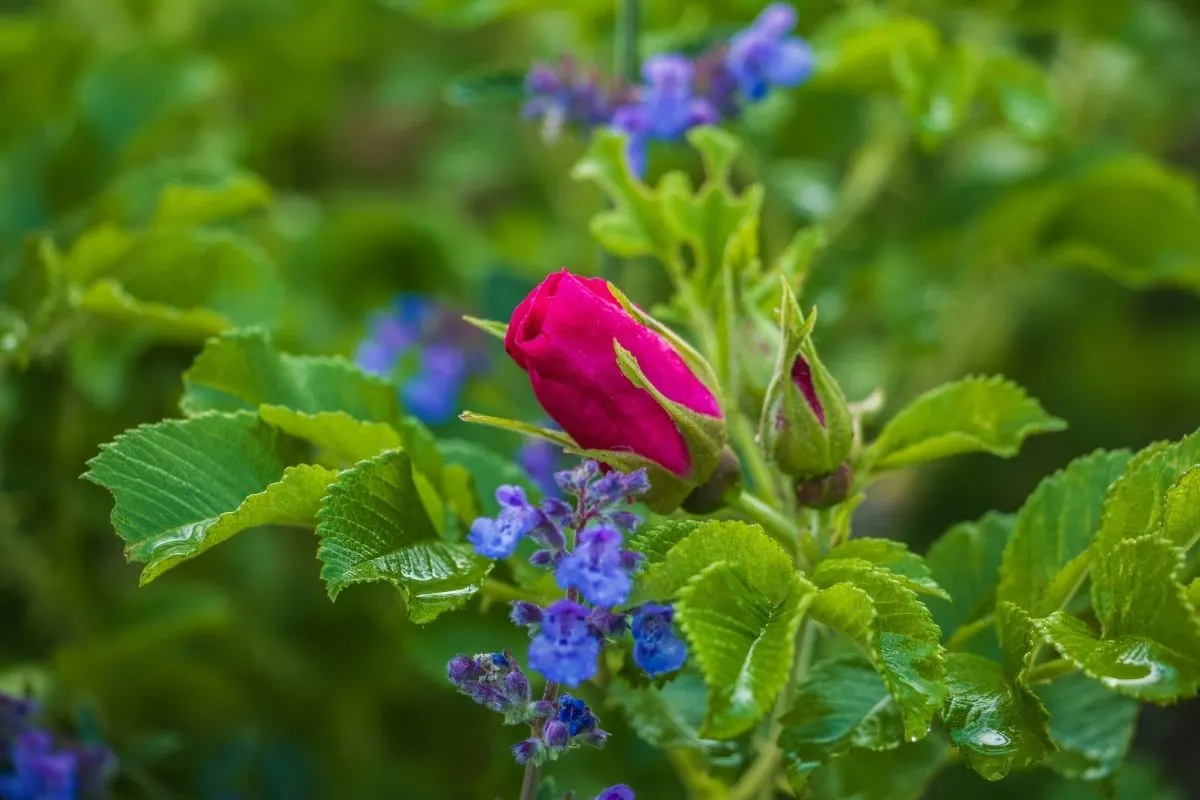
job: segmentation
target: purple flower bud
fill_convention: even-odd
[[[554,497],[547,497],[542,501],[541,508],[544,514],[553,521],[560,525],[567,525],[572,519],[575,512],[572,506],[560,498]]]
[[[639,515],[626,511],[615,511],[607,514],[607,519],[614,525],[627,532],[632,531],[641,525],[642,519]]]
[[[630,628],[634,639],[634,661],[639,667],[652,676],[673,672],[681,667],[687,658],[686,644],[676,635],[672,627],[673,607],[647,603],[634,611]]]
[[[528,679],[517,667],[504,678],[504,689],[509,702],[514,706],[528,703],[530,699],[530,687]]]
[[[552,565],[556,562],[556,555],[553,551],[543,549],[534,552],[529,558],[529,562],[532,566],[539,567],[544,567]]]
[[[531,642],[529,650],[529,666],[550,680],[574,687],[593,676],[596,672],[600,649],[600,643],[588,624],[588,610],[571,600],[564,599],[555,602],[544,610],[542,624],[539,632]]]
[[[566,494],[578,497],[586,492],[588,485],[599,473],[599,466],[596,461],[586,460],[573,470],[559,472],[554,474],[554,479],[561,491]]]
[[[537,759],[541,754],[543,750],[543,744],[538,738],[529,738],[518,742],[512,746],[512,754],[517,764],[524,765]]]
[[[546,718],[557,712],[552,701],[542,699],[534,702],[530,705],[530,716],[535,719]]]
[[[24,730],[33,716],[37,711],[37,704],[31,700],[0,693],[0,752],[12,742],[20,731]]]
[[[597,728],[586,732],[580,736],[578,740],[581,744],[598,749],[603,749],[607,742],[610,736],[608,732],[602,729]]]
[[[569,743],[570,737],[568,725],[556,719],[551,719],[546,722],[543,728],[542,737],[547,747],[553,750],[561,751],[566,749]]]
[[[453,684],[457,685],[467,680],[478,676],[479,672],[476,662],[472,659],[463,654],[458,654],[449,661],[447,668],[447,673],[449,681]]]
[[[635,800],[635,795],[632,789],[627,785],[622,784],[609,787],[602,791],[594,800]]]
[[[607,637],[619,633],[624,630],[626,622],[625,614],[615,613],[608,609],[600,608],[594,608],[589,617],[589,624],[600,637]]]
[[[462,692],[468,696],[472,701],[492,711],[503,713],[511,709],[511,703],[501,690],[493,685],[484,683],[465,683],[462,687]]]
[[[539,606],[527,601],[512,601],[511,606],[510,619],[515,625],[524,627],[525,626],[541,624],[543,616],[543,610]]]
[[[558,701],[558,707],[557,720],[567,725],[569,734],[572,738],[591,731],[595,729],[599,721],[584,701],[567,694],[562,694]]]
[[[628,572],[634,571],[641,565],[645,558],[644,554],[636,551],[622,550],[619,553],[619,564],[622,569]]]

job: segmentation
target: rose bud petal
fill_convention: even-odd
[[[565,270],[547,276],[515,310],[507,330],[504,349],[529,376],[535,395],[547,413],[586,454],[623,471],[647,468],[652,489],[644,500],[654,510],[671,511],[698,485],[706,481],[716,465],[726,438],[725,422],[717,399],[711,367],[678,337],[636,308],[602,279],[579,277]]]

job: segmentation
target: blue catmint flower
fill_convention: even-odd
[[[672,625],[674,611],[672,607],[655,604],[646,604],[633,611],[630,628],[634,641],[634,662],[651,677],[672,672],[682,667],[687,657],[686,644],[675,634]]]
[[[732,38],[724,63],[743,97],[752,102],[763,99],[772,87],[791,87],[801,84],[811,73],[814,66],[814,56],[808,45],[800,39],[787,37],[795,25],[797,17],[794,8],[784,3],[774,3],[763,10],[749,27]]]
[[[540,629],[531,642],[529,650],[529,667],[544,675],[546,679],[574,687],[592,677],[596,673],[601,644],[588,623],[588,609],[566,598],[555,602],[545,609]]]
[[[25,730],[18,735],[10,750],[11,773],[0,775],[0,796],[6,800],[75,800],[77,784],[76,780],[77,760],[75,754],[67,750],[56,750],[49,734],[40,730]]]
[[[543,612],[542,608],[528,601],[512,601],[511,606],[510,619],[516,625],[520,627],[525,627],[533,625],[540,625],[543,618]]]
[[[632,789],[628,785],[620,784],[605,788],[594,800],[635,800],[635,795]]]
[[[26,728],[32,718],[37,712],[37,704],[31,700],[0,693],[0,752],[14,741],[18,734]]]
[[[647,142],[651,139],[669,141],[679,140],[690,127],[718,122],[721,115],[707,98],[695,96],[693,92],[694,69],[691,63],[684,55],[669,53],[649,57],[642,66],[643,84],[638,101],[619,107],[613,115],[611,123],[613,127],[626,133],[628,137],[627,155],[631,170],[638,175],[645,174]]]
[[[584,701],[564,693],[559,699],[556,719],[567,727],[568,735],[573,738],[589,732],[596,728],[599,721]]]
[[[556,139],[566,125],[575,125],[585,132],[598,125],[606,123],[611,117],[614,103],[620,92],[611,91],[601,84],[597,70],[582,70],[572,57],[563,56],[556,65],[536,64],[526,76],[525,88],[528,98],[522,109],[523,117],[541,122],[543,137],[549,141]]]
[[[502,559],[512,555],[521,537],[529,534],[544,521],[541,511],[531,505],[520,487],[507,485],[497,488],[496,498],[502,509],[496,518],[481,517],[475,520],[468,535],[468,540],[479,554],[489,558]]]
[[[514,714],[517,719],[525,715],[530,703],[530,689],[528,680],[510,654],[506,652],[479,654],[471,658],[459,653],[451,659],[447,667],[448,680],[462,693],[478,704],[499,713]]]
[[[575,550],[562,559],[556,570],[556,581],[562,589],[578,589],[586,600],[596,606],[610,607],[625,602],[632,587],[632,580],[629,569],[623,565],[621,554],[622,534],[614,528],[601,527],[586,529],[578,533]]]
[[[420,370],[402,386],[401,395],[405,409],[422,422],[432,425],[445,424],[458,413],[458,401],[468,374],[467,356],[458,348],[447,344],[429,344],[420,351]]]

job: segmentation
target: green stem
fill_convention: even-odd
[[[778,504],[778,496],[774,479],[766,459],[755,438],[755,434],[748,421],[740,414],[731,414],[729,421],[734,441],[738,448],[740,455],[747,467],[752,481],[755,494],[764,501],[773,505]]]
[[[1051,682],[1057,678],[1075,671],[1076,665],[1069,660],[1059,658],[1030,668],[1027,674],[1027,681],[1031,684]]]

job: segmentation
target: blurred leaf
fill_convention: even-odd
[[[773,602],[726,562],[716,562],[707,567],[680,590],[676,610],[677,621],[687,635],[691,657],[698,663],[709,687],[708,712],[701,731],[705,737],[732,738],[746,732],[773,707],[776,696],[786,682],[792,665],[796,634],[805,609],[812,598],[812,587],[793,572],[789,573],[791,585],[782,601]]]
[[[933,579],[949,594],[950,601],[930,597],[926,602],[945,639],[950,637],[963,625],[980,617],[992,606],[998,581],[1002,555],[1014,525],[1015,517],[991,512],[975,522],[960,523],[941,536],[931,547],[925,558]]]
[[[1059,611],[1038,622],[1042,635],[1076,666],[1111,689],[1137,699],[1164,704],[1195,695],[1200,685],[1200,623],[1188,602],[1186,592],[1177,578],[1182,565],[1181,551],[1158,535],[1123,540],[1107,555],[1093,564],[1092,595],[1104,601],[1096,604],[1103,634],[1098,638],[1085,622]]]
[[[272,198],[269,187],[258,178],[247,174],[232,175],[220,184],[208,186],[194,186],[178,184],[169,185],[165,187],[155,210],[152,224],[167,226],[203,225],[218,222],[266,207]]]
[[[1087,567],[1086,552],[1100,524],[1101,511],[1107,489],[1120,475],[1129,459],[1128,451],[1098,452],[1076,459],[1064,468],[1042,480],[1019,511],[1001,563],[997,598],[1017,605],[1038,615],[1060,608],[1075,590]]]
[[[939,631],[925,605],[899,578],[884,570],[843,561],[824,561],[813,574],[812,579],[820,588],[809,610],[813,618],[839,632],[862,650],[879,672],[902,713],[906,735],[910,739],[923,737],[928,733],[933,717],[945,697],[945,669]]]
[[[784,727],[779,740],[790,784],[797,793],[802,791],[812,773],[823,764],[855,748],[886,750],[900,746],[905,740],[903,719],[884,682],[869,662],[857,657],[844,657],[819,661],[811,668],[799,687],[792,710],[781,719]]]
[[[1056,748],[1046,763],[1056,771],[1068,777],[1095,780],[1110,776],[1121,766],[1132,740],[1139,709],[1137,701],[1107,689],[1100,683],[1081,673],[1072,673],[1036,687],[1036,693],[1050,715],[1050,736]]]
[[[941,48],[941,40],[937,30],[929,21],[913,16],[892,15],[873,8],[861,7],[852,12],[835,16],[830,24],[820,30],[812,39],[817,55],[817,69],[812,79],[813,87],[859,92],[889,88],[893,85],[895,64],[898,59],[906,59],[915,63],[924,63],[936,56]]]
[[[308,414],[340,411],[357,420],[395,423],[401,418],[396,389],[385,381],[366,374],[342,358],[284,355],[275,349],[267,333],[259,328],[233,331],[211,339],[184,376],[185,391],[179,405],[186,415],[211,410],[257,409],[265,403]]]
[[[707,713],[706,686],[702,676],[696,671],[686,668],[662,687],[650,686],[635,686],[619,676],[610,684],[608,694],[611,701],[620,707],[630,725],[643,740],[657,748],[702,748],[708,743],[701,738],[700,731]]]
[[[332,600],[350,584],[382,580],[393,584],[404,594],[412,620],[426,624],[442,613],[462,606],[479,588],[493,564],[465,547],[442,542],[426,511],[413,477],[412,460],[406,453],[388,451],[345,472],[330,488],[318,515],[319,558],[323,564],[321,574]]]
[[[929,736],[914,743],[906,743],[896,749],[878,752],[862,749],[853,751],[833,761],[813,776],[811,794],[814,800],[917,800],[926,796],[926,788],[943,764],[949,749],[940,737]]]
[[[893,417],[868,449],[868,460],[877,469],[886,469],[967,452],[983,451],[1004,457],[1015,455],[1024,439],[1030,435],[1061,430],[1067,426],[1063,421],[1046,414],[1037,401],[1029,398],[1021,388],[999,377],[970,377],[934,389],[920,396]]]
[[[858,538],[843,542],[825,556],[826,561],[845,559],[852,565],[856,562],[863,562],[885,570],[894,576],[907,588],[917,593],[950,600],[950,596],[934,580],[929,566],[922,557],[909,551],[904,543],[890,539]]]
[[[126,558],[146,564],[140,580],[143,585],[175,565],[202,552],[242,530],[266,524],[311,525],[316,506],[335,473],[309,466],[284,469],[298,457],[296,444],[248,413],[221,414],[210,413],[184,420],[172,420],[137,428],[118,437],[91,460],[85,478],[108,489],[115,499],[111,524],[126,543]]]
[[[225,317],[211,310],[202,308],[182,309],[160,303],[141,301],[129,295],[120,284],[110,280],[102,280],[90,285],[78,299],[78,307],[97,316],[122,322],[146,325],[161,337],[185,342],[200,341],[223,332],[230,328],[231,324]]]
[[[498,105],[502,107],[514,108],[528,96],[525,87],[526,73],[519,70],[491,70],[484,72],[462,76],[452,81],[446,86],[445,95],[448,102],[453,105],[466,107]]]
[[[1028,140],[1039,141],[1053,134],[1059,123],[1059,109],[1047,74],[1035,63],[1015,52],[990,56],[984,65],[982,77],[985,89],[990,92],[1001,113],[1015,133]]]

